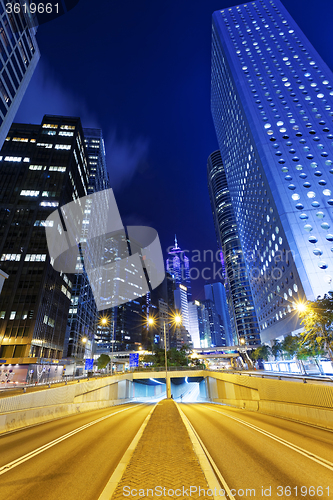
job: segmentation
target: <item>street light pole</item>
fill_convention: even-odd
[[[113,361],[114,345],[114,336],[115,322],[113,318],[112,325],[112,343],[111,360],[111,375],[113,375]]]
[[[171,391],[170,382],[168,379],[168,375],[167,356],[167,352],[166,333],[166,325],[165,318],[163,318],[164,332],[164,338],[165,358],[165,367],[166,387],[166,393],[167,399],[170,399],[171,397]]]

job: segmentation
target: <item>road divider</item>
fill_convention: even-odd
[[[137,445],[142,436],[145,429],[152,414],[156,407],[156,405],[154,405],[149,413],[129,446],[120,461],[101,494],[97,500],[110,500],[117,486],[121,480],[126,468],[130,461]]]

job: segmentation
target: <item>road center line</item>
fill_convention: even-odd
[[[131,407],[123,409],[109,415],[100,418],[82,426],[52,441],[13,461],[1,467],[0,468],[0,475],[4,474],[9,471],[27,461],[50,448],[89,427],[120,413],[139,406],[140,405],[136,405]]]
[[[223,415],[259,432],[264,435],[278,442],[312,460],[316,462],[330,470],[333,471],[333,464],[325,459],[318,456],[313,453],[306,450],[296,445],[291,443],[288,441],[278,437],[273,434],[258,427],[252,424],[246,422],[236,417],[229,415],[217,410],[215,410],[209,407],[205,407],[208,409],[219,414]]]

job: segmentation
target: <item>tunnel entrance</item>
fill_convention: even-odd
[[[170,376],[171,393],[174,400],[178,402],[202,402],[206,400],[207,395],[205,382],[203,377],[174,377]],[[132,396],[134,401],[157,402],[162,399],[166,398],[166,387],[165,378],[159,378],[137,379],[133,382],[133,392]]]

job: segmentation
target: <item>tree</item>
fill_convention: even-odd
[[[179,350],[172,348],[167,351],[168,366],[189,366],[188,351],[189,347],[185,345]],[[155,367],[165,367],[165,349],[157,347],[154,350],[152,354],[146,355],[142,357],[142,361],[146,363],[151,363]]]
[[[327,353],[333,362],[333,331],[332,327],[333,321],[333,293],[323,295],[325,296],[321,299],[319,295],[316,301],[308,302],[304,310],[299,313],[302,319],[301,323],[304,327],[304,331],[302,334],[302,343],[312,349],[321,348]]]
[[[106,367],[109,363],[111,359],[108,355],[104,354],[101,354],[97,360],[97,365],[98,369],[102,369]]]
[[[298,352],[299,351],[301,338],[298,336],[287,335],[281,343],[281,347],[284,353],[285,352],[286,353],[288,358],[292,359]]]
[[[274,356],[275,360],[283,353],[283,349],[280,341],[279,341],[275,339],[273,342],[273,346],[271,348],[272,355]]]
[[[265,344],[260,346],[251,353],[251,356],[253,360],[257,360],[262,359],[266,361],[268,361],[269,354],[270,356],[272,352],[271,347]]]

